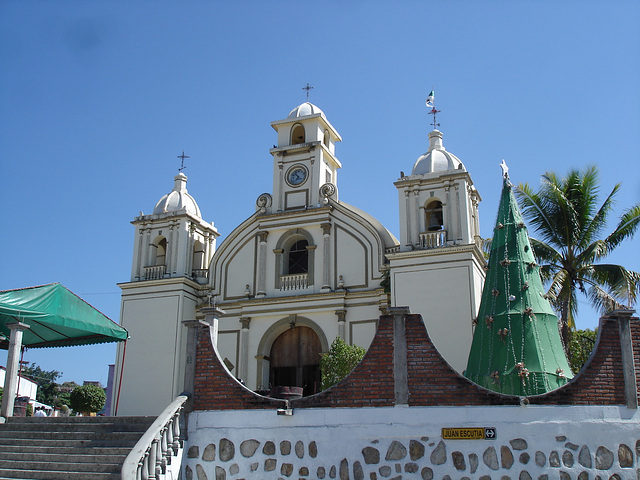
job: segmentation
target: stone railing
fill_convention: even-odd
[[[396,253],[400,251],[400,246],[398,245],[396,246],[394,246],[386,248],[385,253]]]
[[[447,235],[445,230],[440,230],[442,231],[419,233],[419,249],[427,249],[441,247],[446,245],[446,239]]]
[[[121,475],[121,480],[144,480],[177,479],[180,468],[183,444],[180,435],[180,426],[181,414],[188,397],[184,395],[180,395],[163,411],[140,439],[126,458],[122,466]]]
[[[297,290],[304,289],[308,288],[308,276],[307,272],[302,274],[282,275],[280,278],[280,291],[293,290]]]
[[[192,278],[199,283],[203,284],[204,282],[205,284],[208,279],[208,269],[193,269],[192,272]]]
[[[166,265],[159,265],[155,266],[144,266],[144,280],[155,280],[163,278],[166,272]]]

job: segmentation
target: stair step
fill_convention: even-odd
[[[0,466],[3,461],[12,462],[30,462],[61,463],[82,463],[97,464],[122,463],[128,453],[117,455],[101,455],[92,452],[92,449],[86,449],[86,453],[78,453],[74,451],[67,453],[47,453],[49,454],[30,452],[8,452],[4,451],[0,460]]]
[[[46,471],[30,470],[10,469],[0,468],[0,480],[14,479],[27,480],[120,480],[120,473],[95,473],[68,471]]]
[[[53,446],[16,445],[2,445],[0,449],[4,458],[5,454],[20,453],[29,453],[37,455],[55,454],[82,455],[86,454],[93,455],[126,456],[131,450],[131,448],[123,447],[97,447],[91,446],[73,447],[71,448],[57,445]]]
[[[50,462],[29,460],[23,461],[10,461],[0,460],[0,469],[32,470],[49,471],[70,471],[94,473],[118,473],[121,469],[121,465],[114,463],[93,464],[89,463],[59,462]]]
[[[119,441],[126,441],[139,438],[143,432],[106,432],[80,431],[71,432],[65,431],[47,431],[49,430],[35,432],[27,431],[7,431],[0,429],[0,444],[5,439],[19,439],[46,440],[50,439],[71,440],[78,438],[84,438],[89,440],[100,439],[107,437],[115,439]]]
[[[156,417],[55,417],[51,418],[27,417],[9,417],[5,423],[0,424],[0,480],[12,479],[35,480],[119,480],[122,463],[135,444],[154,421]]]

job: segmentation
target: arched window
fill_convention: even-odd
[[[193,270],[197,270],[207,268],[204,264],[205,258],[205,250],[204,246],[200,241],[196,241],[193,248],[192,267]]]
[[[304,126],[300,124],[297,124],[293,126],[291,133],[291,143],[292,145],[305,143],[305,131]]]
[[[292,275],[290,274],[308,273],[309,253],[307,247],[309,242],[305,239],[301,239],[292,244],[287,253],[287,260],[286,273]]]
[[[151,248],[151,256],[149,266],[157,266],[166,265],[167,239],[159,235],[150,246]]]
[[[328,149],[329,147],[329,134],[328,130],[325,130],[324,132],[323,143]]]
[[[276,244],[276,248],[273,250],[276,256],[275,261],[275,283],[277,289],[284,290],[294,290],[305,289],[313,285],[314,279],[314,254],[316,246],[313,241],[312,235],[303,229],[294,229],[288,231],[279,238]]]
[[[441,201],[432,201],[425,207],[426,221],[427,231],[437,231],[442,230],[444,225],[443,218],[443,207]]]

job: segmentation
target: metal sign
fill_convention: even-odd
[[[496,431],[495,427],[474,427],[470,428],[442,428],[442,438],[449,440],[491,440],[496,438]]]

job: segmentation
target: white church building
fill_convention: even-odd
[[[186,189],[187,177],[179,172],[172,191],[160,198],[151,214],[134,218],[135,235],[131,279],[122,285],[121,325],[129,331],[130,340],[118,346],[112,413],[120,415],[151,415],[160,413],[185,387],[185,369],[194,359],[187,356],[187,322],[210,316],[212,311],[223,311],[213,317],[212,342],[229,372],[251,389],[267,395],[274,387],[301,386],[306,396],[319,392],[319,359],[338,335],[350,344],[368,347],[376,331],[379,316],[389,307],[408,306],[411,312],[422,315],[430,337],[449,364],[460,372],[465,368],[484,279],[484,258],[479,246],[478,204],[481,199],[464,164],[444,148],[440,130],[430,132],[428,151],[416,160],[410,175],[397,179],[400,232],[399,241],[375,218],[338,198],[338,175],[341,165],[335,150],[341,137],[320,108],[307,102],[293,109],[286,118],[272,122],[278,140],[273,148],[273,191],[257,195],[255,210],[216,247],[218,230],[204,219],[199,206]]]

